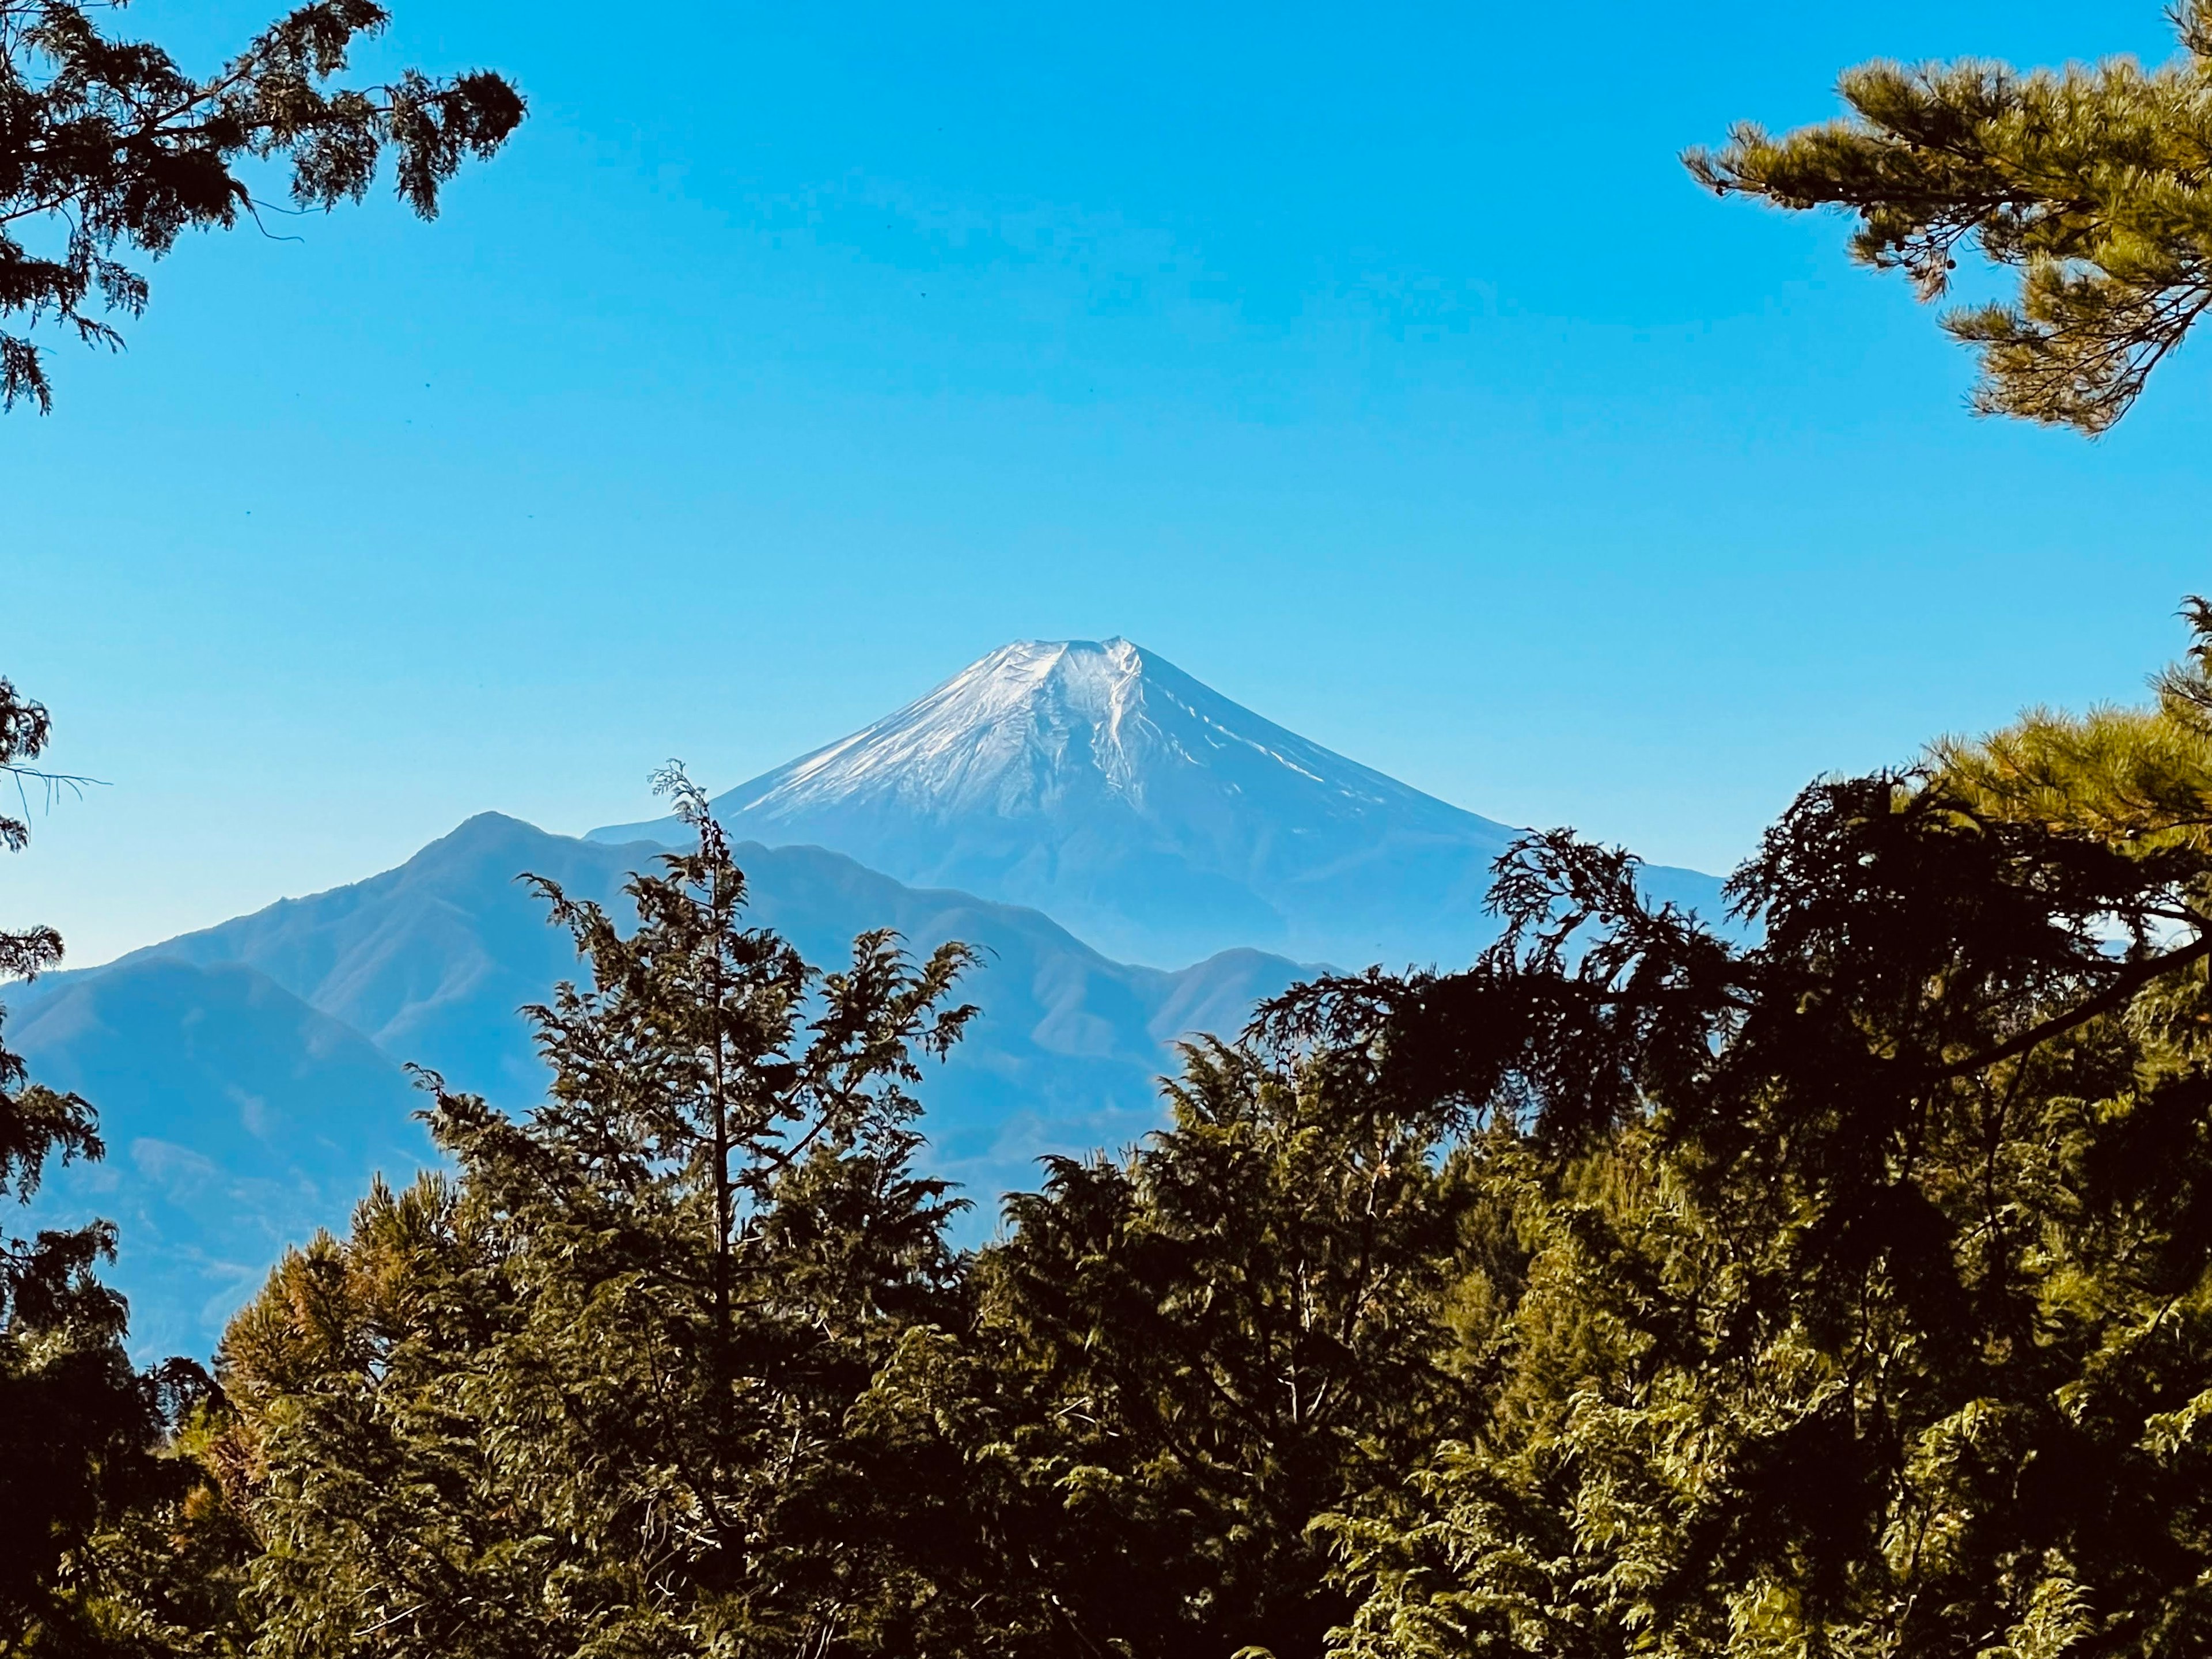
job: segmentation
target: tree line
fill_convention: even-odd
[[[1500,939],[1463,971],[1322,976],[1264,1006],[1245,1032],[1186,1047],[1161,1131],[1120,1154],[1049,1161],[981,1249],[951,1243],[963,1197],[920,1169],[927,1073],[975,1017],[959,945],[918,959],[882,932],[824,968],[747,919],[744,878],[696,790],[666,779],[697,842],[632,881],[635,922],[538,884],[580,967],[530,1018],[552,1081],[519,1115],[422,1076],[445,1169],[365,1194],[347,1228],[289,1254],[205,1365],[133,1366],[106,1224],[0,1237],[0,1654],[51,1656],[1156,1656],[2117,1659],[2212,1650],[2212,606],[2191,602],[2191,646],[2141,708],[2031,716],[1984,740],[1939,743],[1906,769],[1808,787],[1730,882],[1734,929],[1645,900],[1631,856],[1559,831],[1523,840],[1495,872]],[[1751,127],[1689,164],[1715,190],[1858,215],[1854,254],[1939,295],[1966,245],[2019,273],[2019,296],[1948,321],[1983,357],[1982,409],[2100,432],[2124,414],[2212,295],[2212,9],[2191,0],[2176,63],[2018,75],[1994,65],[1865,66],[1844,78],[1848,118],[1777,139]],[[98,342],[147,292],[118,256],[253,210],[235,165],[283,155],[303,205],[358,199],[388,150],[415,209],[520,120],[520,96],[493,74],[332,89],[350,43],[385,21],[364,0],[306,5],[205,81],[70,4],[0,0],[0,400],[51,398],[40,327]],[[44,1088],[0,1045],[0,1194],[27,1200],[54,1161],[101,1155],[93,1103]],[[47,712],[0,681],[0,777],[37,777]],[[61,941],[40,927],[0,936],[0,978],[50,967]]]
[[[979,1250],[947,1242],[959,1195],[916,1170],[927,1070],[972,1020],[957,945],[917,960],[879,932],[824,969],[746,918],[744,880],[697,793],[671,780],[698,844],[632,880],[635,925],[538,884],[581,970],[529,1015],[552,1079],[542,1104],[511,1115],[425,1075],[429,1122],[450,1167],[364,1196],[348,1230],[292,1252],[227,1331],[213,1366],[131,1370],[96,1229],[9,1243],[0,1417],[14,1536],[0,1563],[10,1651],[37,1654],[1490,1656],[2174,1655],[2212,1639],[2212,606],[2195,605],[2193,647],[2142,709],[2033,717],[1981,742],[1939,744],[1910,769],[1808,787],[1729,885],[1748,943],[1639,893],[1633,859],[1559,831],[1522,842],[1497,872],[1503,936],[1465,971],[1322,976],[1265,1006],[1245,1033],[1186,1048],[1165,1128],[1122,1155],[1053,1160]],[[95,1152],[84,1104],[27,1087],[9,1061],[4,1143],[18,1191],[51,1156]],[[43,729],[16,699],[12,758]]]

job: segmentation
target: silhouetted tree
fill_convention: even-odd
[[[2197,606],[2198,645],[2152,711],[2035,719],[1982,744],[1943,745],[1919,771],[1814,785],[1733,883],[1761,939],[1742,949],[1637,896],[1630,860],[1558,835],[1526,844],[1499,884],[1509,929],[1472,972],[1441,979],[1325,982],[1291,994],[1273,1018],[1387,1052],[1390,1091],[1465,1102],[1524,1137],[1528,1282],[1508,1321],[1498,1393],[1422,1473],[1418,1521],[1349,1514],[1328,1523],[1348,1579],[1369,1593],[1339,1644],[1344,1655],[1739,1656],[1854,1654],[2157,1656],[2212,1644],[2212,1443],[2200,1428],[2212,1401],[2212,617]]]
[[[1043,1192],[1008,1200],[1009,1237],[979,1259],[982,1347],[1002,1395],[994,1436],[1030,1516],[999,1529],[1013,1545],[994,1588],[1034,1587],[1023,1624],[1040,1634],[1033,1650],[1145,1656],[1319,1655],[1326,1631],[1350,1610],[1309,1529],[1320,1516],[1353,1506],[1389,1508],[1406,1471],[1482,1396],[1462,1363],[1483,1316],[1479,1283],[1501,1234],[1471,1158],[1448,1155],[1451,1112],[1407,1111],[1375,1088],[1374,1056],[1351,1047],[1285,1053],[1210,1042],[1188,1048],[1182,1076],[1168,1087],[1174,1121],[1121,1161],[1051,1159]]]
[[[121,1297],[97,1279],[96,1266],[113,1255],[113,1227],[98,1221],[74,1229],[45,1229],[27,1238],[0,1227],[0,1653],[67,1654],[95,1650],[106,1583],[96,1541],[136,1508],[175,1498],[195,1480],[194,1470],[159,1455],[167,1431],[204,1397],[206,1379],[195,1365],[176,1361],[143,1375],[133,1370],[124,1345],[126,1310]],[[89,1103],[30,1081],[24,1061],[0,1042],[0,1200],[30,1201],[51,1159],[96,1158],[103,1152]],[[51,736],[47,711],[0,679],[0,778],[17,786],[50,781],[33,767]],[[63,941],[51,927],[0,933],[0,981],[28,979],[61,959]],[[24,819],[0,811],[0,843],[19,851],[28,838]]]
[[[0,0],[0,318],[19,317],[21,332],[0,330],[0,409],[27,397],[43,410],[51,406],[51,381],[34,331],[48,325],[90,343],[120,343],[109,314],[138,315],[149,297],[145,277],[127,261],[131,252],[159,258],[186,228],[232,227],[257,206],[240,167],[279,156],[290,163],[290,197],[298,206],[328,208],[364,197],[387,149],[395,157],[397,191],[423,218],[435,216],[441,189],[467,156],[490,156],[522,118],[524,102],[507,80],[483,70],[436,81],[410,69],[383,86],[331,86],[359,41],[384,29],[389,14],[372,0],[313,0],[272,24],[211,77],[186,75],[161,46],[105,33],[94,14],[122,8],[58,0]]]

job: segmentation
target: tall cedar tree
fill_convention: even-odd
[[[1336,1642],[1343,1656],[1978,1656],[1980,1659],[2140,1659],[2212,1650],[2212,614],[2198,605],[2194,660],[2163,678],[2158,708],[2074,720],[2039,715],[1988,742],[1941,745],[1921,770],[1809,788],[1733,884],[1761,939],[1742,949],[1635,894],[1631,860],[1559,835],[1525,846],[1499,885],[1510,928],[1472,972],[1442,978],[1325,982],[1294,994],[1272,1018],[1310,1036],[1379,1047],[1389,1091],[1464,1104],[1524,1138],[1531,1258],[1502,1341],[1499,1392],[1420,1475],[1419,1521],[1347,1514],[1327,1524],[1347,1581],[1368,1595]]]
[[[161,46],[104,33],[94,15],[120,6],[55,0],[0,0],[0,320],[19,319],[0,331],[0,409],[27,398],[45,411],[52,400],[46,356],[35,337],[45,327],[91,343],[120,344],[109,315],[139,315],[149,292],[130,253],[159,258],[190,228],[231,228],[258,209],[241,168],[275,157],[289,161],[291,201],[302,209],[363,198],[387,149],[395,156],[397,192],[422,217],[434,216],[442,187],[468,156],[489,157],[522,119],[524,101],[506,79],[483,70],[436,81],[411,68],[382,86],[331,86],[360,42],[385,30],[389,14],[372,0],[313,0],[270,25],[211,77],[185,74]]]
[[[931,1594],[907,1567],[887,1498],[911,1484],[873,1458],[854,1409],[914,1328],[958,1320],[958,1262],[943,1243],[946,1187],[911,1172],[920,1059],[947,1051],[975,1011],[948,999],[971,953],[947,944],[918,964],[884,931],[860,936],[844,969],[817,973],[783,937],[744,923],[745,883],[698,793],[668,779],[700,844],[628,885],[640,925],[626,935],[606,912],[534,879],[592,975],[530,1012],[553,1079],[547,1101],[518,1121],[438,1082],[431,1125],[459,1174],[370,1195],[345,1242],[325,1238],[288,1259],[224,1339],[221,1370],[236,1419],[219,1459],[261,1547],[246,1593],[259,1655],[792,1654],[912,1651]]]
[[[45,1230],[27,1239],[0,1227],[0,1655],[100,1652],[104,1583],[98,1540],[136,1507],[177,1498],[192,1471],[158,1455],[167,1429],[204,1395],[205,1379],[195,1366],[179,1361],[143,1375],[133,1370],[124,1346],[124,1301],[95,1277],[97,1264],[113,1255],[112,1226],[99,1221],[72,1230]],[[27,1203],[37,1192],[49,1159],[98,1158],[102,1151],[91,1105],[30,1081],[23,1060],[0,1042],[0,1200]],[[34,768],[52,730],[46,710],[0,678],[0,775],[22,800],[24,784],[52,782]],[[60,960],[63,942],[51,927],[0,933],[0,980],[27,980]],[[23,818],[0,812],[0,845],[20,851],[29,836]]]
[[[2212,305],[2212,0],[2185,0],[2172,9],[2185,52],[2165,68],[2148,71],[2129,59],[2023,74],[1984,60],[1912,66],[1880,60],[1844,71],[1838,87],[1852,116],[1775,137],[1747,123],[1718,151],[1692,150],[1685,159],[1697,178],[1720,194],[1743,194],[1787,209],[1842,208],[1859,217],[1851,257],[1878,269],[1903,270],[1924,301],[1947,294],[1964,244],[2019,275],[2016,300],[1953,310],[1942,325],[1981,356],[1976,409],[2100,434],[2127,412],[2151,374]]]
[[[597,1001],[565,994],[538,1016],[559,1073],[553,1103],[518,1126],[464,1098],[441,1097],[437,1124],[463,1175],[370,1195],[345,1243],[325,1240],[288,1261],[225,1339],[222,1374],[237,1426],[214,1455],[264,1542],[248,1600],[262,1654],[622,1651],[974,1656],[1317,1654],[1352,1605],[1310,1534],[1317,1518],[1347,1507],[1398,1514],[1401,1476],[1486,1395],[1469,1365],[1513,1273],[1504,1219],[1434,1113],[1405,1117],[1372,1091],[1372,1054],[1274,1055],[1207,1042],[1188,1051],[1170,1128],[1118,1162],[1054,1160],[1044,1191],[1011,1201],[1012,1236],[964,1262],[942,1250],[942,1188],[907,1176],[902,1103],[877,1132],[825,1130],[818,1109],[771,1131],[800,1073],[788,1054],[794,960],[781,940],[734,930],[733,889],[704,890],[712,856],[691,887],[641,883],[641,930],[624,941],[596,913],[557,903],[594,963]],[[697,1024],[714,1004],[745,1012],[719,1086],[708,1078]],[[716,1202],[712,1098],[740,1100],[730,1180]],[[702,946],[735,941],[717,993],[702,986]],[[714,1254],[721,1210],[739,1216],[730,1251]],[[883,939],[871,935],[855,960],[884,965]]]

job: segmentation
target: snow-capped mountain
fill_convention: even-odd
[[[774,844],[819,843],[908,884],[951,886],[1042,909],[1111,955],[1166,964],[1233,947],[1253,946],[1343,966],[1465,962],[1495,930],[1482,908],[1492,862],[1517,831],[1437,799],[1285,730],[1208,688],[1152,652],[1117,639],[1009,644],[887,718],[715,798],[714,810],[735,836]],[[681,827],[667,820],[593,830],[593,840],[677,842]],[[1715,884],[1690,872],[1654,872],[1655,888],[1709,904]]]

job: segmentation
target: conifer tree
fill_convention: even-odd
[[[1981,356],[1976,409],[2100,434],[2128,411],[2150,374],[2212,306],[2212,0],[2184,0],[2172,9],[2184,51],[2179,60],[2153,70],[2119,58],[2094,66],[2023,73],[1984,60],[1912,66],[1880,60],[1844,71],[1838,88],[1851,116],[1776,137],[1753,124],[1738,125],[1726,146],[1686,155],[1698,179],[1722,195],[1742,194],[1795,211],[1834,206],[1858,216],[1850,255],[1874,268],[1903,271],[1923,301],[1946,295],[1963,249],[1972,247],[2019,276],[2016,299],[1951,311],[1942,325]]]
[[[1460,1364],[1484,1316],[1468,1290],[1489,1267],[1502,1233],[1464,1159],[1446,1156],[1453,1113],[1387,1097],[1375,1087],[1375,1055],[1349,1043],[1286,1052],[1209,1041],[1186,1048],[1182,1075],[1166,1086],[1173,1123],[1121,1160],[1049,1159],[1044,1190],[1008,1200],[1011,1235],[981,1258],[981,1344],[1002,1395],[995,1445],[1008,1455],[1027,1520],[1001,1528],[1019,1547],[995,1584],[1006,1617],[1016,1586],[1030,1586],[1037,1653],[1318,1656],[1326,1630],[1348,1610],[1308,1531],[1318,1516],[1352,1505],[1389,1507],[1406,1469],[1480,1396]]]
[[[521,120],[524,103],[507,80],[483,70],[436,81],[410,68],[384,86],[331,87],[361,41],[384,31],[389,14],[374,0],[308,0],[264,30],[211,76],[187,75],[160,46],[106,33],[95,14],[122,9],[62,0],[0,0],[0,319],[20,319],[0,331],[0,410],[26,398],[45,411],[52,392],[40,331],[112,347],[121,340],[108,316],[141,313],[149,290],[131,253],[160,258],[187,228],[231,228],[259,209],[241,169],[276,156],[289,161],[294,204],[326,210],[365,197],[387,151],[395,157],[397,192],[422,218],[435,216],[441,190],[467,157],[493,155]]]
[[[626,934],[602,908],[536,882],[591,974],[531,1012],[553,1079],[545,1103],[518,1120],[433,1079],[432,1128],[459,1174],[370,1196],[346,1241],[324,1240],[287,1261],[224,1339],[222,1376],[239,1417],[229,1450],[239,1504],[264,1542],[248,1585],[262,1654],[893,1653],[927,1596],[884,1528],[896,1471],[875,1464],[853,1413],[910,1330],[956,1318],[958,1262],[945,1244],[945,1184],[912,1173],[919,1061],[950,1048],[975,1011],[948,998],[970,954],[951,945],[915,963],[887,932],[862,935],[844,969],[818,974],[778,934],[745,925],[744,879],[696,790],[675,776],[667,781],[700,844],[628,886],[640,925]]]
[[[1923,1654],[2150,1659],[2212,1644],[2212,1444],[2199,1428],[2212,1399],[2212,844],[2203,829],[2212,773],[2174,763],[2202,739],[2211,621],[2200,609],[2196,660],[2166,678],[2166,707],[2123,721],[2039,717],[1984,743],[1942,745],[1917,772],[1814,786],[1734,883],[1762,938],[1743,949],[1637,896],[1630,860],[1560,835],[1529,844],[1500,884],[1508,933],[1470,974],[1382,985],[1337,981],[1292,994],[1275,1018],[1358,1031],[1395,1057],[1391,1089],[1467,1099],[1522,1133],[1528,1272],[1502,1330],[1498,1391],[1419,1476],[1419,1520],[1349,1513],[1327,1524],[1347,1578],[1367,1594],[1336,1644],[1344,1656]]]
[[[134,1370],[125,1346],[126,1310],[122,1298],[97,1279],[97,1267],[113,1254],[114,1228],[98,1220],[74,1229],[44,1229],[27,1239],[0,1224],[0,1655],[87,1653],[98,1650],[106,1586],[97,1540],[137,1506],[175,1497],[191,1472],[157,1455],[167,1428],[204,1398],[205,1378],[197,1367],[178,1360],[143,1375]],[[96,1158],[103,1153],[91,1104],[31,1081],[23,1059],[0,1042],[0,1203],[27,1204],[37,1193],[50,1159]],[[0,678],[0,780],[22,787],[53,781],[34,769],[52,733],[47,711]],[[61,959],[62,940],[49,927],[0,933],[0,981],[27,980]],[[29,836],[25,819],[0,811],[0,845],[20,851]]]

